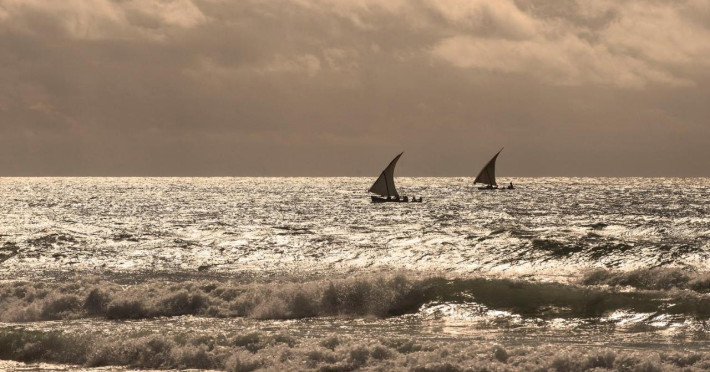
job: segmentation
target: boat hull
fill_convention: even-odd
[[[406,199],[388,199],[383,197],[375,196],[371,196],[371,199],[373,203],[405,203],[410,202],[417,203],[421,203],[421,198],[417,200],[415,199],[410,200]]]
[[[505,187],[497,187],[493,188],[483,187],[478,187],[478,190],[482,191],[486,191],[505,190],[515,190],[515,188]]]

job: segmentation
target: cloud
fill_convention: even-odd
[[[159,38],[164,36],[165,29],[170,27],[189,28],[205,22],[206,18],[190,0],[163,1],[159,0],[97,0],[93,1],[75,0],[49,1],[39,0],[3,0],[0,4],[0,18],[5,22],[4,26],[18,32],[24,32],[46,36],[64,36],[76,39],[92,40],[138,38]]]
[[[516,39],[527,39],[534,37],[539,27],[537,20],[521,11],[512,1],[507,0],[495,1],[480,0],[464,1],[440,1],[428,0],[425,6],[434,10],[445,20],[462,31],[469,34],[474,33],[490,37],[502,37]]]
[[[432,54],[457,67],[529,75],[549,84],[574,85],[596,84],[603,85],[613,85],[625,88],[642,88],[649,84],[685,86],[694,84],[693,77],[685,74],[688,69],[695,70],[710,65],[710,34],[707,29],[686,20],[683,16],[692,2],[683,6],[673,2],[665,3],[654,3],[635,1],[616,2],[597,1],[576,3],[576,14],[562,19],[540,18],[528,23],[535,29],[530,38],[519,40],[503,40],[477,35],[459,34],[440,40],[432,50]],[[600,19],[609,14],[616,16],[602,27],[593,22],[587,23],[578,20]]]
[[[624,152],[634,148],[643,161],[698,168],[694,160],[710,154],[707,96],[710,79],[710,7],[706,0],[651,1],[511,0],[239,0],[61,0],[0,0],[0,167],[20,175],[26,169],[68,172],[83,170],[149,174],[151,169],[228,174],[324,174],[342,172],[342,162],[365,168],[396,147],[433,155],[415,159],[421,174],[460,174],[469,169],[455,160],[500,147],[540,152],[521,160],[518,170],[540,169],[541,164],[555,164],[552,170],[578,171],[577,165],[560,166],[558,152],[564,150],[571,159],[597,159],[595,144],[604,144],[607,156],[629,159]],[[651,150],[670,147],[688,149],[665,160]],[[614,162],[619,169],[656,171],[630,162]],[[597,171],[591,160],[585,165],[590,173]]]
[[[553,5],[538,1],[487,0],[449,1],[432,0],[383,2],[367,0],[347,2],[328,0],[293,0],[298,6],[325,17],[338,17],[369,34],[378,35],[386,30],[392,34],[407,32],[415,38],[420,36],[417,52],[430,51],[431,55],[460,68],[531,76],[545,83],[555,85],[581,85],[592,84],[637,89],[653,84],[673,86],[696,85],[695,76],[710,65],[710,35],[708,2],[697,0],[675,1],[563,1]],[[402,56],[402,50],[397,50],[398,55]]]
[[[272,61],[257,69],[260,72],[265,74],[284,73],[300,73],[309,76],[314,76],[321,68],[321,63],[319,59],[313,55],[309,54],[304,54],[291,57],[292,58],[285,58],[281,56],[276,56]]]
[[[674,86],[692,85],[690,80],[674,75],[669,71],[654,66],[645,60],[622,54],[614,54],[606,45],[592,44],[571,34],[553,41],[541,39],[518,41],[480,39],[464,36],[456,36],[443,40],[432,50],[433,54],[457,67],[518,74],[530,74],[543,82],[555,85],[583,85],[588,84],[613,85],[625,88],[642,88],[649,83],[656,83]]]
[[[168,36],[177,37],[179,29],[188,29],[207,24],[229,27],[229,23],[258,28],[250,30],[265,44],[259,46],[271,61],[257,71],[277,73],[305,68],[311,76],[318,72],[321,59],[315,56],[325,50],[353,50],[359,54],[364,45],[357,45],[360,38],[369,36],[375,41],[402,37],[385,46],[400,58],[405,55],[416,57],[427,53],[456,67],[506,73],[530,75],[548,84],[574,85],[593,84],[638,88],[651,84],[682,86],[694,84],[693,73],[710,66],[710,30],[703,21],[710,18],[707,3],[703,1],[653,2],[630,0],[621,2],[606,0],[592,2],[568,0],[553,8],[538,1],[443,0],[389,1],[282,0],[274,4],[249,0],[238,4],[217,0],[170,0],[98,0],[90,3],[80,0],[49,2],[38,0],[3,0],[0,14],[6,29],[54,36],[58,33],[72,38],[85,40],[122,39],[162,40]],[[287,47],[272,38],[274,30],[258,29],[259,26],[278,27],[278,23],[297,44]],[[233,17],[227,20],[214,9],[225,10]],[[309,34],[309,28],[318,28],[318,34]],[[292,28],[298,25],[303,25],[303,31]],[[303,46],[312,48],[304,53]]]

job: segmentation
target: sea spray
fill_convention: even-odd
[[[101,279],[82,280],[76,279],[63,282],[6,282],[0,285],[0,320],[6,322],[91,318],[120,319],[137,319],[191,315],[206,317],[243,317],[259,319],[297,319],[328,316],[373,317],[389,317],[415,313],[425,305],[435,303],[474,303],[489,309],[503,310],[529,317],[548,318],[580,318],[601,317],[615,311],[667,314],[677,316],[704,319],[710,318],[710,297],[698,283],[704,282],[704,277],[689,273],[651,270],[646,277],[685,277],[669,289],[646,289],[661,288],[657,285],[638,284],[639,288],[630,290],[625,287],[609,286],[608,283],[627,283],[626,277],[638,277],[640,273],[591,272],[579,280],[579,284],[527,281],[516,279],[469,277],[452,278],[408,275],[362,275],[349,278],[298,282],[245,283],[236,281],[187,280],[176,282],[148,279],[139,283],[123,285]]]
[[[108,336],[97,333],[85,333],[79,336],[70,333],[33,331],[20,328],[0,328],[0,359],[28,362],[43,362],[82,365],[87,367],[118,366],[133,368],[183,369],[192,368],[234,371],[273,370],[343,370],[370,369],[398,371],[529,371],[533,370],[574,371],[605,370],[624,371],[666,371],[691,372],[707,370],[710,366],[710,352],[696,352],[641,350],[617,350],[594,346],[554,345],[541,345],[534,347],[507,345],[488,345],[475,342],[443,342],[431,340],[420,340],[417,347],[403,347],[411,344],[412,340],[375,335],[355,338],[336,334],[295,338],[287,335],[256,332],[244,335],[228,335],[216,337],[129,333]]]

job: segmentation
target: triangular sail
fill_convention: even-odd
[[[474,184],[479,183],[490,185],[497,185],[495,177],[495,166],[496,160],[502,149],[497,152],[493,157],[480,172],[474,181]]]
[[[398,160],[403,153],[399,153],[382,172],[378,178],[374,183],[369,190],[371,192],[385,197],[389,196],[400,197],[396,189],[394,182],[394,170]]]

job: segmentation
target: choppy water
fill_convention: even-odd
[[[670,355],[697,358],[685,367],[710,368],[710,356],[705,355],[710,320],[710,179],[516,178],[516,190],[479,192],[464,178],[398,178],[399,193],[424,197],[424,204],[371,204],[366,191],[372,178],[2,178],[0,184],[0,341],[0,359],[93,365],[122,365],[151,368],[304,369],[412,369],[446,363],[463,368],[491,363],[526,370],[529,363],[548,368],[575,353],[612,353],[617,363],[625,358],[670,368],[682,367]],[[146,361],[128,349],[158,341],[166,351]],[[70,342],[77,333],[93,342],[82,351],[46,350]],[[558,344],[539,355],[524,349]],[[500,347],[519,364],[499,358]],[[100,359],[110,349],[125,352]],[[321,345],[339,337],[334,348]],[[613,361],[599,367],[618,368]],[[41,350],[25,350],[33,344]],[[658,348],[670,354],[654,354]]]

